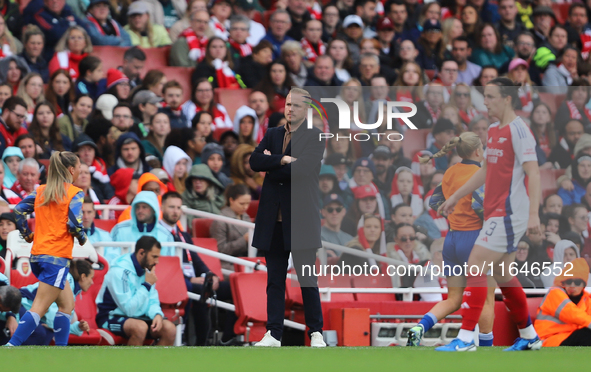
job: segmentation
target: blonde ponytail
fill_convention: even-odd
[[[75,167],[79,161],[78,157],[73,152],[61,152],[55,151],[50,158],[50,163],[48,169],[47,183],[42,195],[43,199],[42,206],[55,202],[58,203],[62,201],[66,195],[66,188],[65,183],[72,183],[72,175],[67,168],[71,167]]]
[[[420,163],[424,164],[428,162],[434,158],[438,158],[446,155],[450,151],[457,147],[457,151],[459,156],[463,159],[470,157],[475,150],[479,148],[482,144],[479,137],[473,132],[463,132],[459,137],[455,137],[446,144],[440,151],[433,155],[429,156],[419,157]]]

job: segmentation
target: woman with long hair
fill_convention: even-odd
[[[234,65],[227,45],[225,41],[219,37],[212,37],[208,42],[204,60],[199,64],[199,68],[195,69],[191,79],[194,84],[202,78],[207,78],[211,83],[214,88],[223,88],[238,89],[246,87],[240,78],[234,71]]]
[[[172,43],[167,31],[161,24],[152,24],[149,12],[145,2],[133,2],[129,7],[127,14],[129,23],[124,28],[129,34],[133,46],[139,45],[142,48],[151,48],[169,45]]]
[[[235,184],[245,184],[249,189],[252,200],[258,200],[261,192],[264,179],[259,173],[252,170],[249,162],[251,154],[255,151],[255,147],[247,144],[239,144],[236,148],[230,160],[231,178]]]
[[[480,17],[478,12],[476,8],[472,5],[468,4],[469,5],[464,6],[462,10],[460,19],[463,25],[464,35],[470,39],[474,42],[475,40],[475,36],[477,28],[480,23]]]
[[[54,108],[48,102],[43,102],[38,104],[34,111],[33,118],[28,130],[34,137],[36,142],[41,148],[43,152],[39,154],[39,159],[49,159],[54,151],[63,151],[71,148],[71,142],[67,136],[63,136],[61,135],[58,127]]]
[[[462,23],[459,19],[455,18],[447,18],[442,23],[442,38],[443,44],[447,52],[451,52],[452,48],[452,41],[456,38],[463,35],[464,32]]]
[[[156,94],[159,97],[163,97],[162,87],[167,83],[168,79],[162,71],[153,69],[155,70],[149,70],[144,77],[140,86],[135,89],[130,100],[132,100],[134,95],[138,92],[144,90],[149,90]]]
[[[557,145],[557,139],[550,107],[546,104],[542,102],[538,102],[532,109],[530,119],[530,127],[534,136],[537,145],[545,155],[547,157],[549,157],[552,150]]]
[[[442,40],[442,33],[440,22],[433,20],[426,20],[423,26],[423,31],[418,41],[418,46],[419,54],[416,60],[423,69],[428,70],[437,70],[437,66],[439,66],[444,57],[445,47]]]
[[[395,56],[393,62],[393,66],[398,73],[401,68],[405,63],[410,62],[415,62],[419,52],[414,41],[406,39],[408,40],[402,40],[399,47],[398,52]]]
[[[288,74],[286,65],[282,62],[278,61],[274,61],[269,65],[267,73],[264,78],[254,90],[259,90],[266,94],[270,109],[273,112],[278,112],[283,113],[284,111],[286,98],[290,90],[294,85],[290,75]]]
[[[420,102],[423,98],[423,87],[425,83],[423,71],[420,65],[416,62],[405,62],[400,69],[397,79],[394,84],[396,91],[396,101],[411,102]]]
[[[7,27],[6,22],[1,16],[0,19],[0,36],[0,59],[8,56],[20,54],[23,47],[21,43],[18,39],[14,37]]]
[[[73,81],[76,81],[78,77],[79,71],[78,67],[81,60],[88,56],[92,51],[92,44],[89,36],[83,27],[79,26],[71,26],[58,42],[55,47],[55,54],[49,63],[49,72],[52,76],[57,70],[62,69],[67,71]]]
[[[68,72],[63,69],[59,69],[52,73],[45,95],[46,101],[52,104],[56,109],[58,116],[69,113],[70,105],[74,100],[75,96],[75,91],[73,82]]]
[[[484,104],[484,97],[483,93],[484,87],[488,82],[498,77],[499,76],[497,68],[493,66],[487,65],[488,66],[483,66],[479,76],[474,80],[472,84],[475,88],[471,89],[471,101],[477,110],[481,112],[485,112],[488,110]]]
[[[58,126],[61,134],[68,137],[73,142],[78,136],[84,132],[88,123],[88,118],[92,111],[93,107],[93,100],[87,95],[78,95],[72,102],[72,111],[65,114],[58,118]]]
[[[498,69],[513,58],[515,53],[513,49],[503,44],[499,32],[492,23],[485,23],[477,30],[476,37],[477,46],[472,53],[470,60],[480,66],[493,66]]]
[[[341,37],[337,37],[329,42],[327,48],[327,54],[334,59],[335,67],[335,73],[339,80],[344,81],[348,81],[352,77],[351,73],[354,66],[354,64],[350,54],[349,46],[346,40],[342,39]]]
[[[83,192],[71,184],[78,179],[80,171],[80,161],[75,154],[68,152],[54,152],[50,160],[47,184],[39,186],[37,190],[20,202],[15,208],[17,227],[26,241],[33,243],[30,260],[32,272],[39,280],[39,286],[31,308],[22,317],[19,325],[9,342],[8,346],[20,346],[25,342],[38,326],[40,320],[46,313],[52,303],[56,302],[58,309],[54,322],[54,338],[57,346],[67,346],[70,330],[70,315],[74,308],[74,295],[70,286],[66,285],[68,268],[72,259],[73,241],[75,236],[82,246],[88,241],[82,225],[82,204],[84,197]],[[26,217],[34,212],[37,222],[35,234],[29,230]]]
[[[32,120],[32,115],[35,109],[37,103],[44,101],[44,89],[42,77],[39,73],[31,72],[24,77],[19,84],[19,87],[17,91],[17,96],[23,98],[23,99],[27,105],[27,110],[28,114],[26,120],[29,124]]]
[[[589,82],[586,79],[580,78],[572,81],[566,95],[566,99],[564,101],[559,107],[556,113],[555,120],[557,127],[556,129],[559,134],[564,135],[564,131],[567,123],[573,119],[581,121],[581,122],[586,129],[591,125],[591,109],[587,105],[591,95]]]
[[[449,18],[454,18],[459,19],[463,8],[467,4],[466,0],[443,0],[441,3],[442,7],[441,11],[443,20],[447,20]]]
[[[182,111],[190,122],[198,112],[204,111],[209,113],[213,119],[213,129],[222,128],[232,128],[233,125],[229,115],[225,107],[216,102],[213,90],[213,84],[206,78],[200,78],[195,83],[193,93],[190,100],[184,103],[181,107]]]
[[[520,111],[531,112],[534,106],[535,102],[539,101],[538,90],[534,88],[534,84],[531,79],[528,70],[529,65],[528,62],[520,58],[514,58],[509,64],[507,77],[519,84],[521,84],[521,89],[519,89],[519,93],[520,103],[517,107]]]

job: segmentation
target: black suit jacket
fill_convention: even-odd
[[[321,228],[318,180],[321,162],[326,142],[318,137],[322,132],[316,128],[308,129],[306,121],[292,134],[291,141],[286,148],[285,153],[282,152],[285,127],[269,128],[262,140],[250,157],[250,165],[252,170],[266,172],[255,222],[255,228],[252,246],[262,250],[269,251],[275,223],[280,209],[281,210],[285,249],[289,250],[308,249],[316,249],[321,247],[320,229]],[[281,158],[285,155],[294,156],[297,160],[291,164],[281,165]],[[265,155],[263,150],[269,150],[272,155]]]

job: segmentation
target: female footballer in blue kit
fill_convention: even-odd
[[[87,239],[82,226],[82,206],[84,195],[82,190],[72,185],[78,178],[80,171],[80,162],[77,156],[70,152],[54,152],[50,159],[47,182],[20,202],[15,208],[17,227],[25,240],[33,243],[30,260],[33,273],[39,280],[39,286],[31,309],[24,314],[7,346],[20,346],[34,331],[52,303],[56,302],[58,309],[54,322],[54,338],[56,346],[67,346],[70,327],[70,315],[74,307],[74,298],[71,287],[65,284],[72,255],[74,236],[82,246]],[[31,232],[27,225],[26,216],[34,212],[36,220],[36,233]]]

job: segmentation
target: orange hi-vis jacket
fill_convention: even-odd
[[[591,328],[591,295],[587,292],[583,290],[583,295],[578,304],[573,303],[564,289],[560,287],[553,287],[546,295],[539,307],[534,325],[535,329],[543,343],[543,347],[554,347],[558,346],[575,331],[582,328]]]
[[[68,227],[70,208],[70,203],[75,196],[82,190],[70,184],[66,184],[66,196],[62,202],[58,203],[50,203],[41,207],[45,185],[39,186],[36,191],[35,206],[35,215],[36,221],[34,240],[31,255],[46,255],[65,258],[72,259],[73,241],[74,237]]]
[[[472,207],[472,192],[459,200],[455,208],[453,213],[448,216],[448,220],[450,225],[450,229],[456,231],[469,231],[482,229],[483,222],[474,211]],[[445,173],[441,184],[444,197],[448,199],[472,177],[480,168],[478,165],[461,162],[454,165],[448,169]]]

